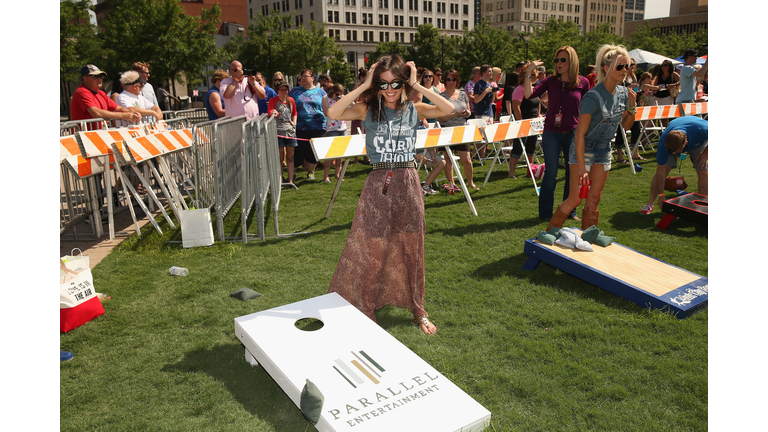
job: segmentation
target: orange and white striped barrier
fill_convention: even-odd
[[[417,139],[415,145],[416,150],[482,141],[483,138],[477,125],[427,129],[417,130]],[[317,160],[327,160],[362,156],[366,156],[365,135],[354,135],[334,137],[324,137],[311,139],[310,142]]]
[[[498,123],[491,125],[485,126],[483,130],[486,138],[487,143],[504,141],[516,138],[522,138],[534,135],[539,135],[543,132],[544,124],[544,117],[540,117],[532,119],[520,120],[510,122]]]
[[[325,218],[328,218],[339,189],[350,158],[366,155],[365,140],[365,135],[351,135],[336,137],[324,137],[311,139],[310,144],[317,160],[330,160],[342,158],[346,159],[341,174],[333,193]],[[422,150],[437,147],[444,147],[459,144],[483,141],[483,137],[479,128],[475,125],[469,125],[445,128],[425,129],[418,129],[415,150]],[[472,212],[477,217],[477,213],[462,176],[458,176],[464,194]],[[462,172],[452,156],[450,160],[454,167],[455,172]]]
[[[460,126],[444,128],[424,129],[417,130],[417,141],[415,146],[417,150],[436,147],[442,147],[450,145],[462,144],[482,141],[483,137],[479,128],[475,125],[469,125],[465,126]]]
[[[708,102],[701,102],[697,103],[688,103],[680,104],[681,109],[684,115],[699,115],[708,114]]]
[[[664,105],[662,106],[648,106],[638,107],[635,116],[635,121],[648,120],[668,119],[680,117],[679,105]]]
[[[92,176],[104,172],[104,165],[97,158],[87,158],[83,156],[81,149],[74,135],[70,135],[60,138],[60,162],[65,161],[77,174],[81,178]]]
[[[509,122],[502,122],[486,126],[483,129],[486,141],[488,144],[537,135],[541,135],[543,131],[545,118],[543,117],[520,120]],[[497,163],[501,166],[502,162],[497,152],[487,173],[482,188],[484,189]],[[531,165],[527,157],[523,157],[529,170],[535,191],[539,195],[539,189],[536,183],[536,179],[533,174]],[[502,147],[501,151],[512,150],[512,147]]]

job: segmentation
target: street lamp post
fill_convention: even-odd
[[[520,37],[524,40],[526,49],[525,56],[526,61],[528,61],[528,50],[529,42],[531,38],[532,35],[529,33],[524,34],[526,35],[520,35]]]
[[[272,32],[271,30],[267,30],[263,32],[266,37],[268,42],[268,68],[269,70],[267,76],[271,76],[273,72],[271,64],[271,46]]]
[[[441,45],[441,70],[445,71],[443,70],[445,69],[444,62],[444,45],[446,34],[445,30],[443,30],[440,35]]]

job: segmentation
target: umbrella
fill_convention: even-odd
[[[630,57],[636,61],[637,67],[647,71],[666,60],[671,61],[673,65],[682,64],[682,62],[677,60],[672,59],[647,51],[639,49],[634,49],[628,53]]]

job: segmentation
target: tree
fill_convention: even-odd
[[[98,37],[98,28],[90,22],[89,12],[92,8],[91,2],[87,0],[66,0],[60,2],[60,79],[67,82],[79,81],[80,77],[79,71],[83,65],[91,63],[98,65],[101,55],[101,43]]]
[[[366,68],[368,69],[382,57],[385,55],[398,54],[406,61],[411,61],[406,45],[401,45],[396,41],[392,41],[390,42],[379,42],[376,47],[376,49],[369,54],[368,61]]]
[[[327,36],[323,25],[313,21],[310,30],[302,25],[295,29],[291,28],[292,14],[280,15],[276,13],[268,16],[259,15],[258,21],[250,26],[248,39],[238,35],[226,43],[221,57],[230,61],[236,59],[243,63],[244,68],[260,71],[267,77],[271,77],[274,72],[279,70],[287,75],[297,75],[301,70],[308,68],[317,71],[332,70],[336,77],[334,80],[346,81],[350,75],[343,51],[333,39]],[[343,68],[348,69],[345,77]]]
[[[418,25],[418,30],[414,37],[412,45],[407,48],[408,56],[415,63],[417,67],[422,67],[433,70],[437,67],[441,67],[441,54],[440,35],[438,29],[434,27],[429,23]]]
[[[480,25],[476,26],[470,32],[465,26],[465,34],[458,42],[458,53],[459,57],[458,66],[460,76],[471,78],[470,74],[473,67],[488,64],[499,67],[503,70],[509,70],[514,64],[513,60],[515,51],[512,39],[509,33],[501,29],[491,27],[487,20],[483,19]]]
[[[219,21],[220,9],[217,3],[209,9],[202,9],[200,18],[186,15],[178,0],[108,0],[110,9],[103,23],[104,32],[102,38],[105,49],[108,71],[126,71],[135,61],[142,61],[151,65],[152,78],[156,80],[186,82],[182,78],[183,72],[190,86],[200,82],[200,76],[206,65],[216,60],[215,36]]]
[[[69,113],[69,106],[71,95],[68,83],[80,81],[80,70],[84,64],[95,64],[100,67],[102,58],[101,42],[97,34],[98,28],[90,22],[89,11],[92,7],[89,0],[68,0],[60,2],[60,77],[62,93],[62,101],[61,106],[62,112]]]
[[[343,51],[339,50],[328,62],[328,68],[330,76],[334,83],[339,83],[346,87],[352,85],[354,80],[354,74],[350,71],[350,67],[344,55]]]

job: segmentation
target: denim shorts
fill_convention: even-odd
[[[612,159],[611,154],[611,146],[609,142],[607,145],[586,141],[585,144],[584,156],[586,169],[589,173],[593,164],[603,165],[605,171],[609,171],[611,168]],[[570,150],[570,164],[577,164],[575,149],[575,145],[573,145]]]
[[[279,148],[292,147],[297,147],[298,144],[295,138],[286,138],[278,137],[278,146]]]

